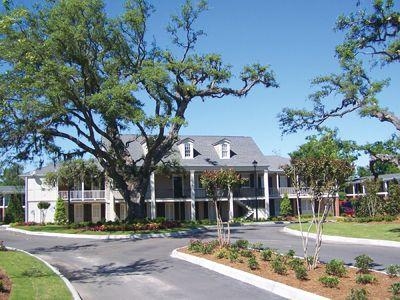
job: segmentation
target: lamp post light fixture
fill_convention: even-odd
[[[258,163],[255,159],[252,163],[254,168],[254,187],[255,193],[256,211],[256,221],[258,221],[258,198],[257,200],[258,189],[257,184],[258,186],[257,169],[257,165]]]

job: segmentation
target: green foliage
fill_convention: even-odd
[[[22,275],[26,277],[42,277],[47,275],[43,270],[36,267],[32,267],[30,268],[23,271],[25,272],[22,272]]]
[[[319,281],[326,287],[332,288],[336,288],[339,284],[339,279],[337,277],[333,276],[323,276],[319,278]]]
[[[255,256],[251,256],[250,258],[249,256],[248,263],[248,267],[252,270],[260,269],[259,268],[259,264]]]
[[[371,284],[377,281],[376,277],[374,275],[370,274],[358,274],[356,278],[356,283],[361,284]]]
[[[23,186],[24,184],[24,180],[20,176],[23,172],[23,166],[19,164],[15,163],[14,163],[9,166],[3,169],[2,174],[0,174],[0,186]]]
[[[295,256],[295,250],[291,249],[290,248],[286,254],[287,257],[292,258]]]
[[[282,199],[280,203],[280,215],[284,216],[288,216],[293,214],[292,209],[291,203],[289,198],[287,194],[285,193],[283,198]]]
[[[325,265],[326,269],[326,273],[329,275],[337,276],[338,277],[342,277],[346,275],[346,269],[342,260],[337,259],[333,259]]]
[[[274,259],[271,262],[272,271],[280,275],[286,275],[287,273],[287,268],[284,261],[283,257],[279,255],[276,255]]]
[[[381,181],[371,180],[365,180],[364,183],[366,190],[366,195],[361,196],[358,200],[354,202],[354,206],[355,212],[357,217],[374,217],[382,212],[382,202],[380,196],[377,194],[380,190]]]
[[[236,247],[242,249],[247,249],[249,246],[249,242],[248,240],[240,239],[238,240],[234,243],[235,248]]]
[[[217,251],[215,255],[218,259],[229,258],[229,251],[225,248],[221,248],[218,250]]]
[[[253,250],[247,249],[244,249],[240,250],[240,255],[243,257],[249,258],[254,256],[253,252],[251,251]]]
[[[364,288],[356,289],[352,288],[349,295],[346,298],[346,300],[367,300],[368,298],[368,292]]]
[[[38,209],[42,210],[46,210],[50,207],[50,203],[45,201],[39,201],[37,205]]]
[[[2,280],[0,280],[0,292],[6,292],[5,286]]]
[[[262,250],[264,248],[262,243],[260,242],[255,242],[257,243],[253,243],[250,248],[256,250]]]
[[[24,218],[24,210],[22,206],[21,200],[19,199],[18,195],[11,195],[11,197],[8,206],[6,210],[5,220],[5,223],[8,223],[23,222]]]
[[[296,257],[297,258],[292,258],[292,259],[288,261],[288,264],[292,270],[295,270],[296,268],[304,266],[304,260]]]
[[[274,251],[273,250],[268,248],[269,249],[262,250],[261,253],[262,260],[266,261],[270,261],[271,260],[274,253]]]
[[[299,280],[307,280],[308,278],[308,273],[307,268],[303,265],[305,264],[299,265],[301,264],[297,265],[296,265],[293,270],[294,270],[296,278]]]
[[[398,282],[391,284],[390,288],[389,289],[389,290],[392,294],[394,296],[399,296],[400,294],[400,282]]]
[[[357,256],[355,259],[355,267],[359,268],[359,272],[364,274],[369,273],[369,270],[373,262],[373,259],[367,255],[365,254],[364,254]]]
[[[228,257],[230,261],[231,262],[235,262],[237,261],[239,257],[239,253],[237,249],[238,248],[230,248],[229,251]]]
[[[0,240],[0,251],[8,251],[8,250],[4,244],[4,241]]]
[[[400,272],[400,265],[396,264],[393,264],[389,265],[386,269],[387,274],[391,277],[395,277],[399,276]]]
[[[59,225],[65,224],[68,223],[67,213],[66,206],[64,200],[60,197],[58,197],[56,202],[55,209],[54,218],[54,222]]]

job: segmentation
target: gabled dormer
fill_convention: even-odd
[[[213,144],[214,148],[218,155],[220,159],[230,159],[231,148],[231,144],[230,140],[223,138],[225,139],[220,140],[217,142]]]
[[[194,151],[193,146],[194,140],[193,140],[189,138],[186,138],[178,142],[178,148],[181,155],[182,159],[193,159],[194,157]]]

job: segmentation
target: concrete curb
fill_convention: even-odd
[[[391,247],[400,248],[400,242],[382,240],[378,240],[361,238],[352,238],[348,237],[336,236],[323,235],[322,237],[322,241],[327,242],[336,242],[353,244],[362,245],[369,245],[378,246]],[[300,231],[284,227],[283,230],[285,233],[297,236],[301,236],[301,232]],[[316,238],[316,234],[310,233],[309,236],[310,238],[314,239]]]
[[[56,233],[42,232],[35,232],[9,227],[5,228],[7,230],[28,235],[42,236],[59,237],[71,238],[84,239],[109,240],[128,239],[137,240],[155,238],[181,237],[187,236],[193,234],[199,233],[204,231],[204,229],[194,229],[185,231],[181,231],[169,233],[160,233],[142,234],[120,235],[99,235],[77,234]]]
[[[205,259],[177,251],[180,249],[176,249],[171,253],[171,257],[183,260],[200,266],[221,274],[240,281],[289,299],[297,300],[295,299],[304,300],[302,299],[315,300],[329,299],[324,297],[308,292],[277,282],[249,273],[227,266],[207,260]]]
[[[57,275],[62,279],[71,293],[74,300],[80,300],[82,299],[77,291],[71,283],[65,276],[60,273],[58,269],[54,267],[46,261],[43,259],[26,251],[19,249],[10,247],[6,247],[8,250],[17,251],[24,253],[37,259],[42,262],[48,267]]]

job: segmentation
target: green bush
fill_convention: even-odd
[[[257,250],[262,250],[263,248],[263,244],[260,242],[256,242],[258,243],[253,243],[251,246],[252,249]]]
[[[203,242],[199,240],[192,240],[189,242],[188,249],[189,251],[194,252],[205,254],[211,254],[214,250],[218,244],[218,242],[214,240],[215,241],[209,241]]]
[[[262,251],[261,250],[261,254],[262,260],[266,261],[270,261],[272,258],[273,253],[274,255],[274,251],[271,249],[266,249]]]
[[[287,273],[287,268],[281,256],[277,256],[272,260],[271,265],[271,266],[274,272],[280,275],[286,275]]]
[[[67,212],[65,203],[61,197],[58,197],[56,203],[55,207],[54,220],[56,224],[61,225],[68,223]]]
[[[346,269],[342,260],[337,259],[333,259],[325,265],[326,269],[326,273],[329,275],[331,275],[339,277],[343,277],[346,273]]]
[[[231,262],[234,262],[238,260],[239,255],[237,250],[235,249],[230,249],[229,252],[228,257]]]
[[[295,256],[295,251],[292,249],[290,249],[286,254],[287,257],[292,258]]]
[[[400,295],[400,282],[395,282],[397,283],[394,283],[390,286],[389,290],[392,294],[395,298],[396,297]]]
[[[0,292],[5,292],[6,290],[4,284],[2,280],[0,280]]]
[[[295,258],[291,259],[288,263],[288,264],[292,270],[294,270],[299,267],[304,267],[304,260],[303,260],[299,258]]]
[[[7,207],[4,221],[6,224],[10,223],[14,223],[23,222],[24,220],[24,208],[23,210],[21,199],[16,195],[12,195],[9,202]]]
[[[226,248],[223,248],[219,249],[216,253],[216,257],[219,259],[228,258],[229,256],[229,252]]]
[[[260,269],[259,268],[259,264],[256,258],[254,257],[256,256],[253,256],[248,259],[248,267],[252,270]]]
[[[337,277],[333,276],[323,276],[319,278],[319,281],[326,287],[332,288],[336,288],[337,287],[339,283],[339,279]]]
[[[368,298],[368,293],[364,288],[358,289],[354,289],[352,288],[349,295],[346,298],[346,300],[367,300]]]
[[[359,272],[364,274],[368,273],[372,263],[373,263],[373,259],[367,255],[365,254],[364,254],[357,256],[355,259],[355,267],[359,268]]]
[[[296,265],[293,270],[294,270],[296,278],[299,280],[307,280],[308,276],[307,268],[303,265]]]
[[[235,246],[242,249],[247,249],[249,245],[249,241],[242,239],[237,240],[234,244],[234,246]]]
[[[253,252],[251,250],[247,249],[243,249],[240,251],[240,255],[243,257],[249,258],[254,256]]]
[[[0,240],[0,251],[8,251],[5,245],[4,246],[4,241]]]
[[[391,277],[397,277],[399,275],[400,271],[400,265],[396,264],[389,265],[386,269],[386,271],[390,278]]]
[[[361,284],[370,284],[376,282],[376,277],[374,275],[370,274],[361,274],[356,277],[356,283]]]
[[[292,207],[290,201],[290,200],[287,194],[285,192],[284,196],[281,201],[280,206],[280,215],[283,216],[287,216],[292,215]]]

